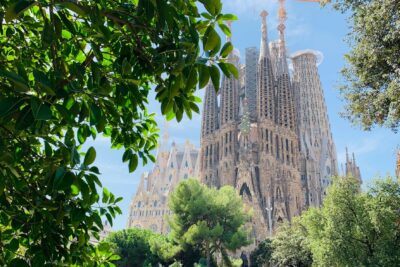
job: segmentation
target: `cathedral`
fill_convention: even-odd
[[[200,162],[200,180],[213,188],[228,185],[235,187],[247,205],[251,207],[253,212],[251,231],[256,243],[272,235],[280,222],[289,221],[308,207],[321,205],[332,176],[337,174],[337,159],[325,102],[317,67],[321,60],[321,53],[310,50],[303,50],[288,56],[285,40],[285,11],[282,4],[279,11],[280,22],[278,26],[279,40],[268,42],[267,11],[261,12],[261,43],[258,51],[255,47],[246,49],[245,65],[241,66],[239,52],[235,50],[229,55],[228,60],[241,70],[242,77],[238,79],[223,77],[221,88],[217,93],[211,83],[206,87],[202,120]]]
[[[142,174],[139,185],[135,194],[132,199],[129,209],[129,215],[127,224],[127,228],[133,227],[150,229],[155,232],[164,233],[168,233],[170,230],[166,217],[172,213],[168,207],[168,197],[171,192],[181,180],[187,179],[193,177],[199,177],[199,150],[187,140],[183,146],[174,142],[170,146],[168,132],[165,131],[157,156],[155,165],[151,172]]]

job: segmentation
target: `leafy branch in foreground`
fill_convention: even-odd
[[[397,132],[400,122],[400,37],[399,33],[400,15],[400,3],[396,0],[335,0],[333,5],[338,11],[351,13],[349,19],[351,27],[351,31],[349,35],[349,43],[352,49],[345,57],[348,64],[342,71],[346,83],[341,86],[341,91],[347,103],[346,109],[343,115],[369,131],[375,125],[385,126]]]
[[[90,147],[83,157],[81,149],[87,140],[100,134],[110,139],[113,148],[124,148],[123,161],[128,163],[130,173],[141,163],[155,160],[151,153],[157,143],[157,126],[153,115],[147,111],[149,92],[154,86],[162,112],[169,119],[176,118],[179,122],[185,113],[188,117],[199,111],[197,103],[201,100],[194,95],[198,84],[205,87],[210,77],[218,90],[219,72],[216,65],[227,75],[237,75],[237,70],[225,60],[233,46],[229,43],[222,45],[215,28],[220,27],[226,35],[231,33],[223,22],[235,19],[233,15],[221,15],[222,3],[218,0],[190,0],[152,1],[142,0],[116,1],[8,0],[0,0],[0,237],[0,265],[17,266],[69,265],[96,264],[95,249],[89,242],[90,235],[96,236],[102,227],[101,217],[105,216],[110,221],[121,212],[117,205],[120,200],[104,188],[101,202],[98,190],[103,187],[99,179],[100,170],[94,165],[96,150]],[[200,15],[197,4],[204,5],[206,12]],[[201,44],[206,56],[200,58]]]

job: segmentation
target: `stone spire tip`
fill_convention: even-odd
[[[262,13],[261,11],[260,15],[264,22],[265,20],[266,22],[266,17],[268,16],[268,12],[266,10],[262,10]]]

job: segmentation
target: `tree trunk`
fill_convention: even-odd
[[[210,267],[211,265],[211,260],[210,249],[210,245],[211,244],[207,243],[206,251],[207,257],[207,267]]]

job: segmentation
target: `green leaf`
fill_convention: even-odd
[[[88,166],[93,163],[96,157],[96,150],[92,147],[90,147],[87,152],[84,159],[84,165]]]
[[[0,76],[2,76],[13,82],[14,85],[16,90],[20,92],[25,92],[29,91],[29,86],[28,84],[22,77],[15,73],[11,72],[4,71],[0,70]]]
[[[218,91],[220,87],[220,72],[217,66],[213,65],[212,65],[208,68],[210,68],[210,74],[212,82],[216,91]]]
[[[76,178],[74,173],[72,172],[67,172],[62,178],[59,184],[60,185],[55,187],[58,189],[60,189],[64,190],[68,188],[72,185],[75,178]]]
[[[7,10],[6,11],[5,18],[6,22],[10,22],[12,20],[16,18],[26,10],[37,4],[38,3],[34,1],[20,0],[16,2],[15,2],[9,6]]]
[[[226,66],[230,73],[234,75],[233,76],[237,79],[239,78],[239,74],[238,70],[235,65],[234,65],[230,63],[225,63]]]
[[[17,239],[13,238],[9,244],[7,245],[7,249],[11,251],[12,252],[16,252],[18,250],[19,246],[19,241]]]
[[[103,203],[107,203],[110,197],[110,193],[108,189],[104,187],[103,190],[103,194],[102,201]]]
[[[71,194],[76,196],[77,195],[78,195],[80,191],[79,187],[75,184],[72,184],[70,188],[71,188]]]
[[[222,6],[222,4],[220,0],[200,0],[200,1],[204,6],[209,13],[214,16],[218,14],[221,10]]]
[[[54,180],[54,187],[58,188],[58,187],[60,184],[66,173],[66,171],[64,167],[61,167],[57,168],[57,169],[55,173]]]
[[[125,75],[129,75],[132,71],[132,69],[130,68],[132,68],[128,60],[126,59],[128,58],[124,58],[122,64],[122,74]]]
[[[36,121],[37,120],[50,120],[52,117],[52,113],[50,107],[47,105],[49,104],[41,103],[39,99],[33,98],[32,97],[31,102],[32,113]]]
[[[21,258],[15,258],[9,262],[9,267],[29,267],[29,265],[26,261]]]
[[[226,65],[226,63],[220,62],[219,61],[218,65],[226,77],[230,78],[231,77],[231,73],[230,72]]]
[[[209,14],[205,12],[203,12],[202,14],[201,12],[201,16],[202,16],[207,19],[212,20],[213,18],[214,17]]]
[[[20,106],[22,101],[17,99],[18,98],[6,98],[0,100],[0,116],[5,116],[14,111],[15,110],[17,110],[18,106]]]
[[[210,73],[209,68],[205,65],[200,64],[199,66],[198,64],[199,72],[199,87],[200,89],[205,87],[208,83],[210,77]]]
[[[137,154],[133,154],[129,162],[129,172],[132,172],[136,170],[138,163],[138,158]]]
[[[222,48],[220,54],[220,56],[225,58],[226,57],[230,54],[234,47],[233,46],[231,42],[227,42]]]
[[[60,5],[70,10],[83,17],[85,17],[87,14],[84,7],[75,3],[71,1],[64,1],[62,2],[58,2],[58,5]]]
[[[205,50],[207,51],[212,50],[218,45],[218,41],[220,41],[220,38],[218,34],[215,30],[213,26],[210,25],[207,29],[203,39],[204,49]]]
[[[223,15],[222,15],[221,19],[225,21],[233,21],[238,20],[238,17],[236,15],[230,14],[225,14]]]
[[[220,28],[226,36],[230,37],[231,35],[231,29],[226,25],[222,23],[220,23],[218,24]]]
[[[55,95],[55,92],[53,91],[51,83],[46,74],[40,71],[36,70],[34,70],[33,73],[36,83],[47,93],[51,95]]]
[[[132,155],[133,154],[131,149],[127,149],[124,153],[122,159],[124,163],[128,161],[131,157]]]
[[[106,215],[107,219],[110,224],[110,226],[113,226],[113,221],[112,217],[108,212]]]

